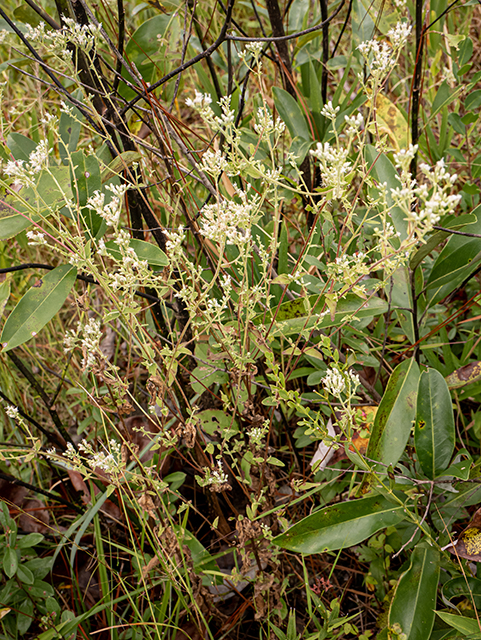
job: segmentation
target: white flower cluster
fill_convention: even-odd
[[[333,188],[332,198],[336,199],[341,198],[344,194],[347,183],[344,176],[349,173],[352,166],[351,162],[347,160],[348,154],[347,149],[333,147],[330,143],[326,142],[324,144],[318,142],[315,150],[311,150],[309,153],[320,161],[320,169],[324,187]]]
[[[411,162],[414,158],[418,150],[418,145],[414,145],[410,144],[408,148],[402,149],[398,152],[393,154],[394,163],[396,167],[401,169],[404,176],[409,171],[409,167]]]
[[[239,58],[252,70],[254,70],[257,64],[257,73],[260,73],[262,66],[261,54],[262,52],[263,46],[262,42],[250,42],[246,44],[245,49],[239,52]],[[253,60],[248,62],[246,58],[249,53],[252,55]]]
[[[321,115],[333,121],[334,121],[337,115],[337,114],[340,110],[340,106],[333,107],[332,102],[333,101],[328,101],[323,107],[321,111]]]
[[[450,194],[449,192],[457,179],[457,174],[450,175],[446,169],[444,159],[440,159],[436,164],[432,171],[430,166],[426,164],[421,164],[420,169],[431,184],[431,190],[426,183],[421,185],[416,189],[416,193],[422,203],[418,214],[412,212],[415,217],[415,221],[431,228],[438,223],[442,216],[453,213],[462,196],[459,194]]]
[[[223,485],[227,483],[229,479],[228,476],[223,469],[222,463],[219,459],[217,462],[217,469],[211,470],[207,468],[204,468],[205,476],[203,483],[203,486],[216,485]]]
[[[202,208],[200,226],[201,232],[206,238],[220,243],[242,245],[248,242],[252,236],[250,230],[258,212],[260,197],[256,194],[249,201],[247,193],[250,184],[245,192],[237,187],[236,192],[240,202],[219,197],[216,203],[207,205]]]
[[[389,43],[385,41],[381,43],[375,39],[361,43],[358,48],[369,67],[371,75],[370,81],[371,85],[379,87],[382,82],[389,74],[396,63],[397,58],[408,37],[411,32],[412,26],[404,22],[399,22],[395,27],[388,32]]]
[[[331,365],[331,367],[327,370],[326,375],[322,378],[321,382],[325,390],[334,397],[341,398],[342,394],[346,391],[350,394],[354,393],[359,384],[359,377],[350,370],[343,374],[338,368]]]
[[[46,112],[44,117],[42,118],[41,119],[41,123],[53,128],[54,127],[58,124],[58,120],[57,116],[48,112]]]
[[[333,278],[336,282],[340,282],[350,286],[355,284],[361,277],[370,273],[371,268],[367,261],[367,255],[362,252],[358,252],[352,255],[345,254],[336,258],[335,261],[328,263],[326,270],[329,276]]]
[[[179,228],[179,232],[166,230],[165,229],[164,233],[167,239],[166,242],[166,249],[170,259],[174,259],[177,257],[182,257],[182,249],[181,251],[182,244],[185,238],[185,234],[183,230]]]
[[[28,24],[27,25],[26,37],[30,40],[37,42],[43,45],[48,53],[59,56],[66,61],[70,61],[72,57],[71,51],[68,50],[69,43],[89,54],[94,46],[96,41],[100,39],[102,27],[101,23],[97,26],[92,24],[84,25],[80,25],[73,19],[63,16],[62,19],[64,26],[61,30],[47,30],[44,22],[42,22],[35,28]]]
[[[446,168],[444,159],[439,160],[433,168],[424,163],[419,167],[426,180],[422,185],[413,179],[409,170],[409,166],[417,151],[417,146],[410,145],[408,149],[402,150],[394,156],[395,165],[401,170],[401,174],[398,178],[402,186],[390,190],[394,203],[404,211],[407,220],[411,226],[411,230],[415,232],[418,238],[421,238],[437,224],[444,215],[452,214],[461,199],[461,195],[450,193],[458,177],[456,174],[451,175]],[[416,207],[412,206],[416,203]]]
[[[344,119],[348,127],[346,131],[348,136],[353,136],[358,133],[358,131],[362,130],[364,126],[364,120],[362,114],[359,112],[356,116],[345,116]]]
[[[25,232],[28,239],[28,246],[35,246],[46,245],[47,243],[45,238],[45,234],[35,230]]]
[[[121,470],[121,445],[112,439],[109,441],[110,452],[94,451],[93,446],[84,439],[79,443],[78,447],[80,451],[90,456],[92,456],[86,461],[92,470],[99,469],[108,474],[117,473]]]
[[[212,102],[212,97],[208,94],[203,94],[196,90],[195,93],[195,97],[193,100],[189,98],[186,99],[186,105],[192,108],[198,112],[203,118],[211,117],[212,113],[212,110],[210,106]]]
[[[119,247],[120,253],[120,257],[116,254],[109,254],[103,238],[98,241],[98,247],[97,254],[114,260],[117,264],[118,270],[113,273],[109,272],[106,274],[109,282],[109,286],[114,292],[120,289],[124,289],[124,300],[126,300],[127,292],[131,292],[129,304],[134,304],[133,301],[134,292],[138,289],[139,282],[143,282],[147,286],[151,274],[147,260],[141,260],[136,253],[134,248],[130,247],[131,238],[128,232],[122,229],[117,229],[114,242]]]
[[[48,149],[48,144],[46,140],[42,140],[38,145],[29,155],[29,160],[26,164],[23,160],[18,160],[8,161],[4,170],[5,174],[19,183],[25,186],[34,184],[33,177],[43,169],[48,167],[48,158],[52,149]]]
[[[262,52],[263,46],[262,42],[261,42],[255,41],[257,42],[251,42],[247,43],[245,49],[254,55],[258,55]]]
[[[263,440],[269,432],[269,420],[265,420],[262,426],[258,427],[254,427],[246,433],[249,438],[250,444],[260,448],[263,446]]]
[[[125,194],[127,190],[127,185],[107,185],[106,188],[113,193],[113,195],[109,203],[105,203],[105,194],[100,192],[97,190],[88,200],[86,206],[94,211],[104,219],[109,226],[117,227],[119,223],[120,215],[122,207],[122,198]]]
[[[280,136],[285,131],[285,124],[281,119],[277,118],[275,122],[269,110],[264,106],[258,108],[257,115],[257,121],[254,125],[254,129],[259,135],[261,139],[268,141],[271,134],[272,134],[276,137]]]
[[[80,321],[77,326],[77,330],[69,330],[64,337],[64,352],[67,353],[73,350],[79,343],[82,350],[83,358],[81,367],[85,372],[92,368],[98,358],[105,359],[100,349],[100,343],[102,336],[101,323],[97,320],[90,318],[87,324],[83,325]],[[80,341],[80,334],[83,334],[83,339]]]
[[[16,420],[19,416],[19,411],[18,407],[11,405],[7,405],[5,409],[6,414],[13,420]]]
[[[5,40],[9,34],[9,32],[5,29],[1,29],[0,32],[0,45],[4,43],[5,41]]]
[[[200,169],[206,173],[213,176],[216,181],[222,172],[227,171],[229,164],[227,160],[220,150],[213,152],[209,149],[203,154]]]
[[[206,300],[206,309],[215,315],[217,320],[220,321],[222,312],[228,308],[229,302],[231,297],[232,287],[232,280],[230,275],[226,274],[220,278],[220,282],[223,292],[223,296],[221,300],[214,298],[210,298]]]
[[[232,144],[236,138],[236,134],[234,126],[235,118],[235,111],[230,107],[231,101],[231,96],[226,96],[220,99],[218,104],[221,108],[222,116],[216,116],[210,106],[212,99],[210,95],[201,93],[196,90],[194,99],[187,99],[186,104],[197,111],[202,118],[214,131],[223,133],[228,144]]]

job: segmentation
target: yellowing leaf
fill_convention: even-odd
[[[408,124],[402,113],[396,105],[388,98],[384,95],[378,94],[376,102],[376,111],[377,129],[379,133],[387,135],[393,148],[397,151],[408,147],[410,141]]]

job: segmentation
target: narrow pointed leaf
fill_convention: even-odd
[[[370,458],[388,465],[397,463],[404,450],[412,428],[412,423],[415,418],[416,412],[417,392],[419,380],[419,368],[413,357],[412,359],[404,361],[395,368],[390,378],[376,415],[366,455]]]
[[[24,343],[34,336],[53,318],[63,305],[75,282],[77,272],[76,268],[70,265],[62,265],[49,272],[40,282],[39,286],[32,287],[20,300],[8,318],[3,329],[0,339],[4,352]]]
[[[286,125],[292,137],[292,138],[299,137],[307,141],[311,140],[312,136],[301,108],[295,99],[286,91],[278,87],[274,87],[273,92],[274,102],[280,116]]]
[[[378,531],[389,526],[398,524],[404,517],[404,510],[403,506],[395,504],[380,496],[369,497],[333,505],[319,510],[308,516],[274,539],[274,543],[282,548],[307,554],[320,553],[326,550],[335,550],[352,546],[358,544]]]
[[[463,634],[469,634],[470,639],[471,638],[481,639],[481,631],[480,626],[476,619],[466,617],[442,611],[436,611],[436,613],[444,622]]]
[[[71,176],[72,186],[72,190],[76,195],[79,204],[81,208],[81,215],[84,223],[93,238],[96,236],[102,224],[103,220],[100,215],[91,209],[85,206],[89,197],[93,196],[96,191],[100,191],[102,185],[100,167],[98,159],[93,155],[87,155],[82,151],[76,151],[72,156],[73,173]]]
[[[146,261],[153,267],[164,267],[168,265],[168,259],[166,254],[157,246],[151,243],[137,239],[131,239],[128,246],[133,249],[139,260]],[[122,254],[118,245],[113,241],[109,241],[105,243],[108,253],[117,260],[122,260]]]
[[[0,317],[2,316],[6,305],[10,296],[10,280],[5,280],[0,286]]]
[[[415,446],[418,459],[423,471],[429,478],[433,479],[447,469],[454,449],[455,439],[455,431],[454,418],[451,397],[447,384],[442,375],[434,369],[430,369],[421,375],[419,383],[415,432]]]
[[[389,626],[392,627],[395,623],[399,624],[407,640],[424,640],[429,637],[434,624],[435,614],[436,596],[440,570],[440,555],[437,549],[422,543],[416,547],[412,555],[410,567],[399,579],[389,611]]]

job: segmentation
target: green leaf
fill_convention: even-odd
[[[24,634],[29,628],[34,620],[33,614],[34,612],[34,605],[33,601],[29,597],[22,602],[17,605],[19,612],[17,616],[16,628],[19,634]]]
[[[410,567],[399,579],[389,611],[389,626],[399,624],[407,640],[425,640],[429,637],[433,627],[435,618],[434,610],[436,603],[436,598],[440,569],[440,555],[438,550],[424,543],[417,545],[412,554]]]
[[[447,624],[463,634],[470,634],[470,638],[477,639],[481,638],[481,632],[479,624],[476,619],[470,618],[441,611],[434,612]]]
[[[448,231],[436,231],[428,237],[426,241],[414,254],[410,261],[409,265],[411,269],[415,269],[422,261],[429,254],[442,242],[450,235]],[[440,223],[442,227],[458,230],[476,221],[476,217],[471,214],[466,214],[459,216],[447,216]]]
[[[153,267],[164,267],[168,265],[168,259],[166,255],[157,245],[138,239],[131,239],[128,246],[133,249],[135,253],[140,260],[145,260]],[[113,241],[107,241],[105,245],[109,254],[117,260],[122,260],[122,254],[117,244]]]
[[[278,87],[273,87],[273,95],[276,108],[281,118],[286,125],[292,137],[292,138],[299,137],[307,141],[312,140],[311,133],[301,108],[293,97],[286,91]]]
[[[131,166],[134,162],[138,162],[142,157],[141,153],[134,151],[126,151],[121,153],[112,160],[108,166],[108,167],[103,170],[101,176],[101,182],[104,183],[111,178],[119,175],[127,168]]]
[[[156,71],[161,62],[166,62],[159,59],[159,43],[158,36],[163,36],[172,21],[172,16],[168,14],[160,14],[144,22],[134,33],[128,42],[125,49],[125,58],[131,64],[135,64],[137,71],[134,78],[139,72],[144,80],[148,85],[155,79]],[[132,99],[135,95],[134,91],[125,84],[121,83],[119,90],[122,96],[128,100]],[[122,76],[132,83],[138,84],[139,80],[134,80],[129,72],[123,68],[122,71]],[[162,72],[158,77],[164,75]]]
[[[477,90],[467,94],[464,103],[464,109],[465,111],[478,109],[481,105],[481,90]]]
[[[381,496],[369,496],[369,497],[333,505],[320,509],[294,525],[284,533],[274,538],[273,542],[280,547],[294,551],[308,554],[319,553],[328,550],[337,550],[358,544],[380,530],[399,523],[404,517],[404,509],[402,505],[396,505]]]
[[[78,151],[72,154],[73,175],[71,175],[72,191],[76,193],[81,210],[81,214],[84,224],[89,231],[92,238],[95,238],[102,225],[103,220],[101,216],[91,209],[85,206],[89,198],[93,196],[95,191],[100,191],[102,186],[100,168],[99,162],[95,155],[87,155],[82,151]]]
[[[395,465],[403,453],[411,432],[413,422],[416,412],[417,393],[420,373],[419,368],[414,358],[401,362],[394,370],[390,378],[376,414],[366,454],[368,458],[387,464]]]
[[[43,170],[37,175],[35,187],[23,187],[18,193],[12,192],[0,202],[0,241],[14,236],[30,226],[34,222],[39,222],[41,215],[46,216],[51,215],[57,208],[61,208],[68,201],[72,199],[69,171],[68,167],[52,167],[49,171]]]
[[[324,308],[325,300],[324,295],[320,301],[319,296],[309,296],[309,302],[313,307],[310,314],[298,315],[303,305],[308,302],[297,301],[293,307],[291,301],[281,304],[274,323],[269,335],[273,337],[293,335],[314,328],[326,328],[340,325],[344,322],[349,322],[349,318],[353,316],[358,319],[371,318],[385,313],[387,309],[387,303],[382,299],[375,297],[365,300],[351,294],[346,294],[337,304],[334,317],[329,314],[320,316]],[[297,316],[289,319],[278,320],[279,314],[284,314],[284,308],[288,316],[295,311]],[[254,324],[266,323],[265,314],[261,314],[254,319]],[[266,325],[270,327],[270,320]]]
[[[407,266],[403,265],[396,269],[392,276],[391,301],[392,307],[399,310],[396,311],[401,327],[411,344],[415,342],[413,316],[410,312],[404,310],[412,308],[412,296],[408,270]]]
[[[399,20],[399,10],[393,1],[394,0],[361,0],[363,6],[365,10],[371,17],[374,22],[376,27],[382,34],[386,36],[389,30],[395,26]],[[372,33],[371,35],[368,39],[372,39]]]
[[[2,316],[7,302],[10,296],[10,280],[6,279],[0,286],[0,317]]]
[[[455,446],[455,431],[454,418],[451,397],[447,384],[442,375],[434,369],[430,369],[421,374],[418,391],[415,432],[414,437],[417,456],[424,473],[431,479],[441,474],[448,466]]]
[[[17,576],[20,580],[22,582],[30,585],[34,583],[35,579],[33,573],[25,566],[21,564],[18,567],[17,572]]]
[[[238,424],[232,415],[226,414],[223,410],[215,409],[208,409],[195,414],[195,418],[200,421],[202,429],[209,435],[213,436],[216,430],[218,434],[223,434],[229,430],[238,431]]]
[[[3,568],[8,578],[12,578],[16,574],[18,566],[18,561],[17,554],[16,550],[9,546],[10,547],[6,547],[3,560]]]
[[[434,116],[438,113],[446,106],[452,102],[460,92],[460,88],[453,90],[445,80],[440,86],[437,92],[431,107],[430,119],[434,118]]]
[[[29,138],[19,133],[11,133],[7,138],[7,145],[15,160],[22,160],[28,163],[30,154],[37,148],[37,144]]]
[[[67,164],[69,155],[76,151],[81,129],[81,122],[83,118],[82,114],[76,107],[72,107],[72,114],[62,111],[60,116],[59,125],[60,142],[59,140],[59,153],[63,164]],[[79,88],[71,95],[79,101],[81,101],[82,96],[82,92]]]
[[[477,267],[481,258],[481,238],[470,238],[457,235],[453,235],[448,241],[438,256],[433,266],[426,285],[428,290],[426,295],[430,306],[435,304],[444,298],[467,278]],[[465,228],[468,233],[481,234],[481,204],[472,213],[476,218],[476,222]]]
[[[23,536],[18,539],[18,548],[23,549],[30,548],[37,545],[44,540],[44,536],[39,533],[30,533],[30,534]]]
[[[371,145],[365,145],[365,156],[367,164],[372,167],[370,174],[379,184],[387,183],[387,190],[386,197],[387,203],[390,208],[390,217],[397,232],[400,233],[399,239],[402,241],[407,238],[407,222],[405,218],[405,214],[402,209],[394,205],[390,190],[400,187],[400,183],[397,171],[387,156],[383,153],[379,153],[375,147]]]
[[[371,40],[374,32],[375,32],[375,24],[370,15],[368,7],[364,6],[362,0],[353,0],[352,7],[352,51],[357,54],[359,58],[363,58],[357,48],[361,42]]]
[[[62,265],[49,272],[40,282],[39,286],[34,286],[23,296],[9,316],[4,326],[0,339],[4,352],[22,344],[38,334],[41,329],[52,319],[61,308],[74,285],[76,279],[77,269],[70,265]]]
[[[464,576],[451,579],[443,585],[442,592],[445,599],[450,600],[455,597],[463,596],[474,602],[475,607],[479,609],[481,608],[481,580],[470,576]]]

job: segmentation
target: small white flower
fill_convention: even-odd
[[[227,170],[228,166],[228,162],[219,149],[213,152],[209,149],[202,155],[202,162],[200,166],[201,170],[211,175],[217,179],[221,173]]]
[[[27,230],[26,235],[29,241],[28,244],[31,246],[42,245],[46,245],[47,243],[45,236],[43,233],[34,230],[32,231],[28,231]]]
[[[261,52],[263,48],[263,46],[262,42],[261,42],[255,41],[257,42],[251,42],[247,43],[245,48],[251,53],[255,55],[259,55]]]
[[[333,121],[334,121],[337,115],[337,114],[340,110],[340,106],[333,107],[332,102],[333,101],[328,101],[323,107],[320,114]]]
[[[327,371],[321,382],[325,390],[329,393],[335,397],[340,397],[345,389],[346,385],[345,384],[344,377],[340,371],[336,368],[332,367],[327,370]]]
[[[7,405],[6,409],[5,410],[7,414],[11,419],[15,420],[17,419],[19,415],[19,411],[18,407],[11,405]]]
[[[324,186],[333,188],[332,198],[341,198],[344,194],[347,183],[344,176],[350,172],[352,167],[351,162],[347,160],[348,154],[347,149],[333,147],[327,141],[323,144],[318,142],[315,150],[311,150],[310,154],[319,160],[321,173]]]
[[[204,94],[195,90],[195,97],[193,100],[189,98],[186,99],[186,105],[196,110],[205,109],[203,108],[209,107],[212,102],[212,97],[208,94]]]

